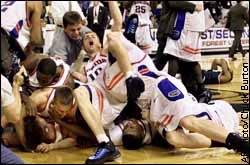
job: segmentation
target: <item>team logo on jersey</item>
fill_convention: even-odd
[[[169,92],[168,95],[170,97],[175,97],[180,95],[181,94],[180,90],[176,89],[174,90]]]
[[[183,99],[184,98],[184,94],[170,81],[168,79],[164,79],[159,82],[158,87],[161,92],[165,97],[166,98],[170,101],[176,101],[180,99]]]

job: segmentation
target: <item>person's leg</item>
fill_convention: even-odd
[[[175,77],[175,76],[179,71],[179,64],[178,60],[179,62],[178,58],[175,57],[171,55],[168,56],[169,58],[168,73],[169,74],[174,77]]]
[[[243,49],[241,42],[242,35],[242,31],[237,31],[238,34],[237,35],[239,39],[238,49],[241,53],[243,57],[245,57],[246,51],[244,50]]]
[[[194,116],[187,116],[180,120],[180,121],[179,125],[184,128],[190,131],[199,133],[215,141],[226,144],[226,147],[229,149],[233,149],[239,152],[246,153],[244,154],[249,154],[249,141],[247,141],[241,137],[240,136],[239,134],[231,132],[231,133],[226,130],[225,128],[214,123],[213,121],[209,120],[199,119]]]
[[[181,130],[180,129],[166,133],[166,137],[167,142],[174,146],[176,148],[207,148],[211,146],[211,139],[210,139],[205,136],[198,133],[185,133]]]
[[[116,148],[110,139],[109,139],[104,130],[101,117],[101,113],[98,111],[96,111],[89,99],[83,99],[85,95],[85,93],[87,93],[86,89],[81,87],[76,89],[75,89],[74,93],[78,107],[83,118],[86,122],[89,127],[94,134],[99,144],[95,154],[87,159],[85,163],[88,164],[101,164],[107,161],[113,160],[118,157],[120,156],[120,152]]]
[[[119,31],[118,33],[114,32],[112,33],[110,33],[107,35],[108,47],[109,50],[116,59],[118,63],[120,69],[124,74],[126,79],[125,81],[127,89],[127,96],[128,100],[133,101],[137,100],[137,98],[139,98],[141,94],[145,89],[145,87],[144,83],[138,75],[137,75],[132,66],[129,57],[129,55],[120,38],[121,33]]]
[[[220,83],[226,83],[232,80],[233,72],[229,67],[227,61],[223,59],[220,59],[220,61],[219,65],[222,69],[222,72],[220,78]]]
[[[167,36],[162,37],[164,38],[158,40],[158,45],[157,52],[153,61],[155,65],[158,70],[162,70],[166,64],[168,59],[167,56],[164,55],[164,51],[166,44],[167,40]]]
[[[9,149],[5,147],[5,146],[1,144],[1,164],[24,164],[24,162],[18,157]]]
[[[238,31],[236,30],[232,31],[234,32],[234,40],[229,52],[229,57],[233,59],[231,60],[236,60],[235,56],[234,58],[234,52],[235,54],[236,50],[238,47],[240,40],[239,36],[240,38]]]

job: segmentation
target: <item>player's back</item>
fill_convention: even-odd
[[[139,18],[139,25],[150,24],[151,22],[150,18],[151,12],[150,1],[135,1],[132,6],[130,11],[130,15],[133,14],[137,14]]]
[[[27,23],[26,10],[27,8],[26,1],[2,1],[1,4],[1,27],[2,27],[8,31],[13,37],[18,38],[18,34],[21,28]]]

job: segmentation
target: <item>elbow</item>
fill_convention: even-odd
[[[9,119],[10,122],[14,124],[18,124],[19,123],[21,118],[20,119],[20,115],[16,115],[12,117]]]

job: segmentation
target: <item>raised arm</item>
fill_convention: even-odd
[[[42,34],[41,17],[42,12],[43,8],[43,6],[42,1],[27,1],[28,5],[28,8],[30,12],[30,15],[32,12],[31,19],[31,23],[32,25],[30,35],[30,45],[33,46],[43,46],[44,42]]]
[[[111,17],[113,20],[113,24],[111,28],[111,31],[115,32],[116,31],[121,31],[122,27],[122,15],[120,10],[116,1],[110,1],[108,2],[109,6],[109,9]]]

